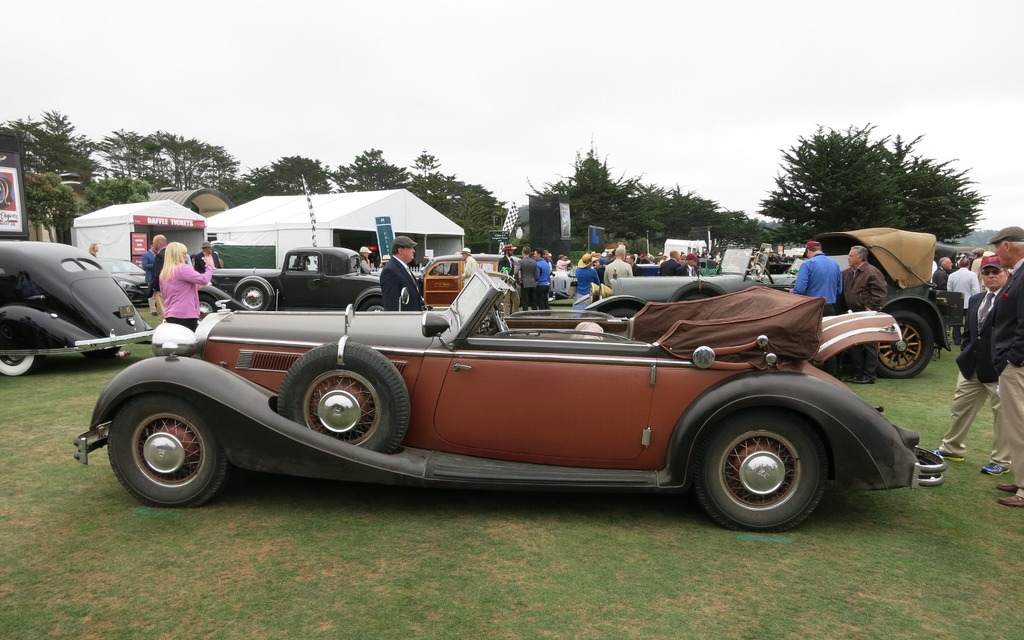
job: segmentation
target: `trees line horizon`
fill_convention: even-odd
[[[952,243],[971,234],[986,198],[973,189],[968,170],[954,169],[953,162],[921,157],[915,150],[923,135],[908,140],[899,135],[876,137],[874,125],[837,130],[820,126],[783,153],[774,187],[755,213],[771,221],[753,218],[745,211],[728,210],[692,191],[644,182],[642,177],[616,173],[594,145],[576,152],[572,175],[529,185],[535,196],[567,195],[570,202],[574,244],[584,243],[587,226],[604,227],[607,239],[636,245],[642,241],[689,237],[691,228],[710,227],[715,245],[803,242],[817,233],[875,227],[889,227],[933,233],[940,242]],[[0,123],[0,132],[15,134],[21,142],[29,221],[67,234],[76,215],[114,204],[147,201],[150,191],[210,188],[225,194],[237,205],[268,195],[295,195],[303,192],[303,178],[311,193],[369,191],[405,188],[464,229],[467,246],[486,247],[492,231],[500,230],[507,210],[484,185],[467,183],[441,171],[442,161],[424,149],[409,168],[389,163],[380,149],[364,150],[349,164],[332,168],[317,159],[291,155],[240,173],[240,164],[224,147],[163,131],[145,135],[120,129],[96,142],[78,133],[68,116],[51,109],[36,120],[29,117]],[[71,188],[61,183],[60,174],[77,173],[85,186],[85,205],[80,205]]]

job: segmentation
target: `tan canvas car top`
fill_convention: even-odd
[[[936,237],[931,233],[912,232],[891,228],[870,228],[859,230],[821,234],[814,238],[822,242],[826,254],[833,254],[829,249],[829,240],[845,238],[854,240],[847,245],[858,244],[865,246],[887,274],[901,289],[921,286],[930,282],[936,242]]]

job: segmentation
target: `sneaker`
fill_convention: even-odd
[[[985,465],[981,468],[981,473],[989,475],[1002,475],[1008,473],[1010,470],[1010,468],[999,464],[994,463],[990,463]]]
[[[957,456],[952,454],[945,451],[941,449],[932,450],[932,454],[933,453],[949,461],[956,462],[963,462],[965,458],[962,456]]]

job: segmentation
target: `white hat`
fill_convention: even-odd
[[[370,251],[368,247],[363,246],[359,248],[359,253],[370,253]]]
[[[461,252],[462,253],[467,254],[471,254],[472,252],[468,247],[464,247]]]

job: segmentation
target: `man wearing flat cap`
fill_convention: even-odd
[[[1013,507],[1024,507],[1024,279],[1021,274],[1024,257],[1024,230],[1017,225],[1001,229],[990,241],[1001,263],[1009,272],[1007,283],[998,293],[993,310],[992,359],[998,379],[999,394],[1001,403],[997,429],[1007,440],[1014,475],[1012,483],[997,483],[996,489],[1013,494],[999,499],[1000,504]]]
[[[423,311],[425,306],[415,278],[410,270],[409,265],[415,258],[415,248],[417,244],[408,237],[400,234],[392,242],[392,257],[381,271],[380,279],[382,292],[384,311]],[[409,299],[402,303],[402,290],[407,290]]]

